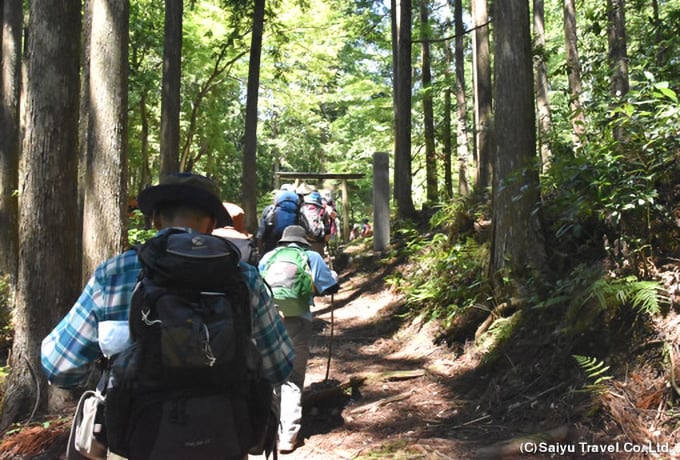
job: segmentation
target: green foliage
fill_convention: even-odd
[[[0,386],[4,385],[4,383],[8,375],[9,375],[10,369],[8,366],[0,366]]]
[[[13,329],[11,319],[11,287],[9,281],[9,276],[5,275],[0,276],[0,350],[3,357],[11,345],[13,334]],[[9,366],[0,366],[0,387],[2,386],[9,373]]]
[[[637,274],[644,273],[647,258],[669,248],[673,249],[679,232],[663,222],[672,222],[673,188],[680,177],[679,157],[680,153],[680,109],[677,96],[667,82],[657,82],[651,74],[644,72],[642,81],[633,81],[634,86],[622,104],[614,107],[603,107],[609,102],[602,102],[593,115],[595,121],[588,125],[587,143],[575,156],[565,151],[556,151],[551,169],[542,182],[546,199],[544,209],[556,247],[562,250],[582,250],[585,241],[593,247],[599,245],[619,266]]]
[[[587,377],[591,382],[584,387],[584,390],[592,393],[601,394],[607,391],[604,383],[612,379],[611,375],[605,374],[609,371],[610,367],[600,360],[596,358],[579,355],[572,355],[581,369],[585,372]]]
[[[13,331],[11,323],[12,311],[11,299],[12,297],[10,284],[8,275],[0,275],[0,348],[8,347],[11,340]]]
[[[410,263],[407,277],[394,277],[388,280],[404,292],[412,315],[423,315],[426,319],[439,321],[447,328],[457,315],[478,303],[486,303],[490,296],[490,291],[485,275],[488,264],[488,248],[486,244],[481,244],[471,237],[454,238],[439,231],[422,235],[417,228],[405,227],[399,230],[399,238],[403,240],[402,255],[409,257]],[[460,213],[460,203],[454,203],[448,206],[444,206],[432,221],[438,225],[444,222],[441,216]],[[451,220],[450,224],[455,227],[456,223]]]
[[[156,230],[147,228],[145,226],[145,222],[143,214],[139,210],[135,210],[129,218],[128,243],[132,246],[143,243],[144,242],[156,234]]]
[[[662,311],[662,305],[668,305],[669,301],[662,286],[656,281],[639,280],[632,275],[621,278],[615,278],[605,275],[599,266],[580,264],[565,278],[556,282],[555,288],[547,300],[538,305],[547,308],[555,307],[564,308],[563,327],[568,334],[574,336],[592,329],[599,319],[608,322],[625,306],[631,306],[638,315],[653,315]]]

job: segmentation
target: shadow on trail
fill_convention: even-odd
[[[333,302],[314,310],[313,328],[314,334],[311,347],[311,359],[316,365],[313,375],[308,372],[303,398],[302,438],[308,442],[316,436],[330,433],[338,429],[351,431],[358,421],[364,419],[361,412],[368,407],[390,396],[390,389],[379,382],[381,376],[390,372],[423,369],[426,359],[389,356],[398,350],[398,344],[391,346],[394,341],[394,337],[409,320],[405,315],[403,302],[397,298],[387,300],[383,307],[367,303],[366,307],[380,308],[372,315],[352,317],[343,319],[335,318],[334,333],[330,334],[331,327],[329,315],[332,309],[338,311],[347,307],[362,309],[362,297],[368,296],[366,302],[375,302],[375,296],[386,289],[384,279],[395,268],[388,265],[356,268],[342,272],[341,283],[343,289]],[[361,431],[372,432],[373,426],[362,426]],[[384,427],[376,427],[376,436],[384,432]],[[323,372],[324,368],[329,379],[324,381]],[[331,355],[328,368],[329,346]]]

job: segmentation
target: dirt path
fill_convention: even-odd
[[[610,407],[600,414],[602,418],[592,417],[591,408],[596,407],[587,395],[569,390],[566,382],[570,377],[549,367],[533,375],[530,368],[515,368],[515,362],[537,366],[545,364],[541,354],[550,352],[527,339],[527,344],[504,356],[511,366],[494,368],[492,373],[479,372],[483,352],[473,346],[455,350],[433,344],[436,333],[431,325],[414,323],[404,317],[404,299],[384,281],[398,266],[380,263],[374,258],[365,258],[340,271],[342,290],[332,299],[319,299],[314,310],[314,338],[303,397],[303,444],[292,453],[280,458],[293,460],[443,459],[523,459],[539,460],[556,458],[647,460],[653,458],[678,458],[675,447],[671,457],[622,450],[625,444],[645,448],[644,435],[637,436],[635,430],[645,418],[623,417],[637,408],[630,404],[620,410]],[[554,450],[542,454],[523,451],[541,443],[548,449],[572,449],[565,452]],[[611,453],[589,451],[600,446],[616,449]],[[333,318],[333,334],[331,338],[331,314]]]
[[[314,312],[315,337],[312,348],[312,357],[308,365],[303,403],[303,445],[281,458],[326,460],[369,458],[402,458],[455,459],[471,458],[470,447],[467,442],[448,440],[446,434],[454,428],[447,424],[447,419],[456,412],[447,379],[452,375],[453,363],[450,353],[433,345],[431,332],[414,325],[406,326],[403,316],[403,299],[383,283],[387,268],[369,264],[357,269],[350,268],[341,272],[342,290],[332,298],[318,299]],[[333,335],[331,339],[331,315],[333,319]],[[331,347],[329,368],[329,343]]]

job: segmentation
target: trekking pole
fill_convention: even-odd
[[[331,294],[330,301],[330,311],[331,315],[330,324],[330,333],[328,347],[328,354],[326,371],[324,381],[329,381],[329,376],[330,368],[332,353],[332,349],[334,334],[334,294]],[[333,270],[333,257],[329,250],[329,265],[331,270]]]
[[[328,354],[326,371],[324,381],[328,381],[329,379],[330,365],[331,363],[332,349],[334,333],[334,296],[335,295],[331,294],[330,303],[331,316],[330,325],[330,333],[328,347]]]

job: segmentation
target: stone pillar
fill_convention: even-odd
[[[342,204],[342,210],[343,214],[342,221],[342,241],[346,242],[349,241],[349,201],[347,185],[347,179],[342,179],[340,187],[341,188]]]
[[[390,196],[389,173],[389,154],[377,152],[373,156],[373,227],[374,251],[383,251],[387,249],[390,241]]]

